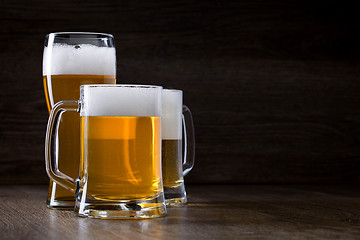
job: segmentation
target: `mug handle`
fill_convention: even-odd
[[[76,181],[67,175],[61,172],[58,167],[58,163],[57,154],[54,154],[53,149],[56,148],[56,142],[54,146],[53,140],[58,138],[58,131],[62,114],[69,111],[75,111],[79,112],[80,106],[78,101],[60,101],[54,105],[51,111],[47,125],[47,128],[45,142],[45,159],[46,171],[49,177],[55,182],[65,188],[75,193],[76,189]]]
[[[191,112],[189,108],[185,105],[183,105],[183,111],[182,118],[184,134],[184,149],[183,170],[183,176],[187,175],[190,172],[194,165],[195,159],[195,137],[193,120]]]

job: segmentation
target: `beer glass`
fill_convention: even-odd
[[[163,89],[163,99],[162,132],[162,166],[164,190],[166,204],[175,206],[183,204],[187,202],[186,194],[183,177],[193,168],[195,157],[195,139],[193,122],[191,113],[188,107],[183,104],[183,94],[181,90],[177,90]],[[184,131],[184,159],[182,156],[182,131]]]
[[[68,190],[76,194],[75,212],[80,216],[96,218],[148,218],[162,216],[166,211],[163,191],[161,167],[161,135],[162,87],[141,85],[85,85],[80,87],[80,101],[61,101],[54,105],[49,118],[46,137],[45,153],[46,169],[48,174],[51,179]],[[68,111],[80,112],[80,170],[79,177],[75,180],[61,171],[56,163],[64,160],[57,158],[56,147],[54,155],[52,148],[54,144],[53,139],[57,138],[57,126],[61,124],[62,114],[66,115]]]
[[[112,35],[100,33],[68,32],[62,32],[60,33],[51,33],[46,36],[43,58],[43,78],[44,88],[47,105],[49,112],[56,102],[67,100],[78,100],[80,95],[80,85],[89,84],[115,84],[116,66],[116,61],[114,39]],[[79,172],[80,144],[80,117],[75,113],[70,113],[62,118],[62,123],[59,129],[59,137],[56,143],[59,164],[58,169],[75,179]],[[69,191],[50,180],[47,202],[48,208],[65,209],[73,209],[75,202],[75,195]]]

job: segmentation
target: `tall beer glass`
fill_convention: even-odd
[[[46,138],[45,153],[46,167],[49,177],[77,195],[75,210],[79,216],[98,218],[145,218],[162,216],[166,211],[163,192],[161,169],[161,109],[162,87],[141,85],[83,85],[81,89],[81,96],[79,101],[61,101],[53,107],[49,119]],[[57,139],[56,128],[64,115],[69,111],[80,111],[80,150],[80,175],[76,180],[58,170],[56,162],[64,159],[57,160],[56,153],[54,159],[51,148],[53,139]]]
[[[115,84],[116,66],[116,61],[114,39],[111,34],[95,33],[72,32],[66,33],[51,33],[46,36],[43,59],[43,80],[46,99],[49,112],[56,102],[67,100],[78,100],[80,95],[80,85],[89,84],[105,84],[103,83]],[[70,113],[62,118],[62,123],[59,129],[59,137],[56,142],[58,165],[60,170],[73,178],[77,177],[79,172],[80,144],[80,119],[77,113]],[[47,202],[48,208],[65,209],[73,209],[75,202],[75,195],[71,192],[58,185],[50,180]]]
[[[177,90],[163,89],[162,136],[162,166],[164,190],[166,204],[174,206],[181,205],[187,202],[185,187],[183,177],[193,168],[195,157],[195,139],[193,122],[191,113],[188,107],[183,104],[183,94],[181,90]],[[182,145],[184,141],[184,159]],[[184,130],[184,140],[183,142],[182,133]]]

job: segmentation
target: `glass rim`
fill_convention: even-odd
[[[88,84],[84,85],[81,85],[80,88],[86,88],[103,87],[110,87],[114,88],[118,87],[129,88],[139,88],[156,89],[163,89],[163,87],[161,86],[151,85],[133,84]]]
[[[69,38],[64,36],[66,36],[66,35],[70,36],[71,35],[74,37],[79,36],[83,36],[80,38],[93,39],[111,38],[115,38],[114,37],[112,34],[95,32],[54,32],[46,35],[47,38],[52,35],[55,37],[60,38]],[[86,37],[86,35],[89,35],[89,37]]]
[[[164,89],[163,87],[163,91],[170,92],[174,92],[179,93],[184,91],[177,89]]]

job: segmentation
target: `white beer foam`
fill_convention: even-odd
[[[162,111],[162,93],[161,95],[162,88],[147,87],[138,85],[137,87],[126,87],[126,85],[108,85],[87,85],[81,87],[81,98],[83,103],[80,114],[82,116],[144,116],[161,117]]]
[[[182,139],[182,104],[183,104],[182,100],[183,98],[182,91],[178,90],[172,90],[164,89],[162,93],[163,100],[162,113],[162,139],[171,140]]]
[[[52,48],[46,47],[44,48],[43,61],[43,75],[51,75],[74,74],[99,75],[110,75],[115,76],[116,72],[116,55],[115,48],[103,47],[99,47],[88,44],[71,45],[61,44],[54,44]]]

